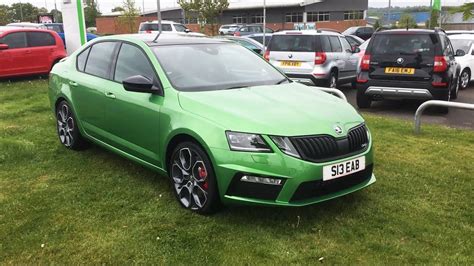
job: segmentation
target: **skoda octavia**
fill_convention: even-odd
[[[84,148],[87,142],[95,143],[169,177],[176,198],[183,207],[202,214],[214,212],[220,204],[240,203],[265,205],[300,206],[316,203],[354,192],[375,182],[373,174],[373,160],[371,135],[362,118],[347,102],[314,88],[293,82],[257,54],[237,44],[224,40],[194,37],[162,36],[155,42],[139,34],[98,38],[87,44],[54,67],[50,75],[49,96],[57,122],[57,130],[61,144],[74,151]]]

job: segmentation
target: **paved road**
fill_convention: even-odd
[[[386,100],[382,101],[373,102],[371,109],[366,109],[363,111],[382,115],[386,115],[413,121],[415,112],[421,103],[420,101],[409,101],[407,100],[403,101]],[[450,108],[449,113],[445,115],[434,113],[429,110],[425,111],[422,117],[422,123],[434,123],[443,124],[452,127],[465,128],[474,129],[474,111]],[[472,103],[474,104],[474,84],[471,87],[459,92],[458,99],[454,100],[457,102]],[[354,106],[356,106],[356,91],[349,86],[341,86],[339,89],[344,92],[350,103]]]

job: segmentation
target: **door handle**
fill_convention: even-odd
[[[116,97],[113,93],[109,92],[107,92],[106,91],[105,96],[112,99],[115,99]]]
[[[73,81],[69,81],[69,85],[76,87],[78,86],[78,83],[77,83]]]

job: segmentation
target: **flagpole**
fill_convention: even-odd
[[[266,46],[264,45],[266,45],[265,41],[266,35],[266,0],[263,0],[263,43],[262,41],[263,47],[263,51],[264,55],[266,51]]]

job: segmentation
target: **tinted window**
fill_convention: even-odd
[[[286,78],[262,58],[249,50],[237,44],[228,44],[208,44],[174,45],[154,47],[152,48],[158,59],[168,78],[176,89],[186,91],[199,91],[228,89],[245,87],[249,86],[270,85],[275,84]]]
[[[155,76],[153,69],[147,57],[138,47],[128,44],[124,43],[121,47],[117,60],[114,78],[115,81],[121,82],[125,79],[132,76],[139,75],[145,76],[151,80],[154,80]]]
[[[430,56],[434,56],[435,50],[435,44],[438,43],[438,39],[435,34],[404,34],[399,33],[395,34],[380,34],[375,36],[371,42],[370,48],[372,54],[377,54],[381,55],[385,54],[392,55],[414,55],[418,54]]]
[[[174,24],[174,26],[177,32],[186,32],[184,31],[188,28],[183,25],[179,24]]]
[[[101,42],[92,46],[91,50],[88,57],[87,62],[85,69],[85,72],[96,76],[108,79],[109,77],[109,68],[113,59],[113,54],[116,43],[114,42]]]
[[[342,45],[343,51],[349,51],[349,53],[352,49],[351,45],[349,43],[346,39],[347,38],[341,37],[340,36],[340,40]]]
[[[140,31],[159,31],[159,29],[158,24],[153,24],[145,23],[147,24],[142,24],[140,27]],[[172,31],[171,25],[169,24],[162,24],[162,31]]]
[[[462,39],[451,39],[451,42],[453,47],[455,51],[459,49],[463,50],[466,54],[470,52],[469,51],[473,42],[472,40]]]
[[[52,30],[59,33],[62,33],[62,30],[60,26],[58,25],[46,25],[46,26],[48,30]]]
[[[45,32],[27,32],[28,44],[29,47],[51,46],[52,46],[56,45],[54,37],[49,33]]]
[[[269,50],[274,51],[283,51],[304,52],[316,52],[315,43],[315,37],[308,35],[274,35],[270,44]]]
[[[84,71],[84,69],[87,59],[90,49],[90,47],[88,48],[82,52],[77,56],[77,69],[80,71]]]
[[[23,32],[18,32],[14,33],[11,33],[5,36],[1,39],[0,38],[0,42],[8,45],[10,49],[19,48],[25,48],[27,45],[26,38],[26,34]]]
[[[336,36],[329,36],[330,44],[331,42],[332,52],[342,52],[342,47],[338,37]]]

